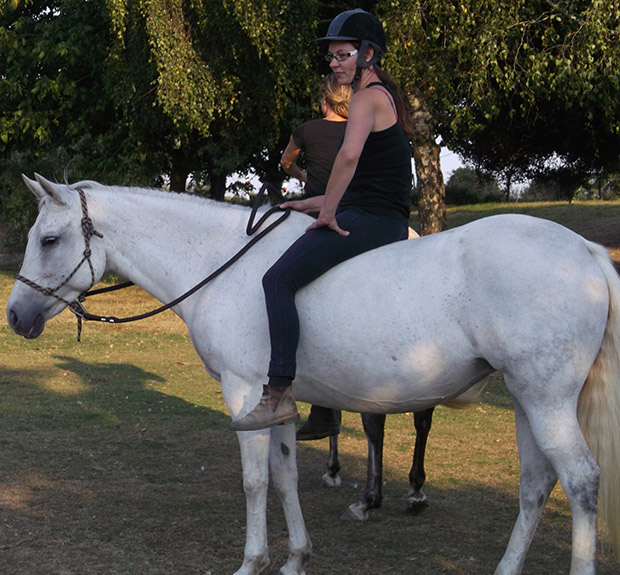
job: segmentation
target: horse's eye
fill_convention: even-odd
[[[55,236],[46,236],[41,239],[41,246],[44,247],[50,247],[56,244],[58,238]]]

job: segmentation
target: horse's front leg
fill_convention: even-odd
[[[243,473],[243,484],[246,500],[246,541],[243,564],[234,575],[259,575],[270,563],[267,538],[266,506],[269,476],[269,459],[270,429],[258,431],[237,432],[240,447]]]
[[[343,482],[339,473],[341,466],[339,458],[338,439],[338,435],[329,436],[329,457],[327,467],[327,472],[322,477],[323,484],[328,487],[340,487]]]
[[[305,575],[305,567],[311,558],[312,546],[305,526],[298,495],[298,473],[296,459],[296,448],[295,425],[278,425],[271,428],[271,444],[269,460],[274,487],[281,501],[289,533],[289,554],[287,562],[280,570],[281,575]]]

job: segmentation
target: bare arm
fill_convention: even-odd
[[[300,154],[301,150],[294,140],[292,136],[291,136],[288,144],[281,158],[280,163],[285,172],[297,179],[304,184],[307,180],[306,172],[300,169],[296,162],[296,161]]]
[[[319,195],[321,196],[316,196],[302,200],[290,201],[279,204],[282,209],[289,208],[295,211],[299,211],[305,213],[315,213],[320,211],[325,197],[324,195]]]

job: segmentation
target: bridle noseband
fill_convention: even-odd
[[[39,292],[52,297],[66,304],[74,312],[81,306],[79,302],[83,301],[84,295],[96,282],[94,268],[90,258],[91,254],[90,241],[93,235],[103,239],[103,235],[95,230],[93,223],[88,213],[88,208],[84,191],[80,188],[76,188],[80,198],[82,212],[81,227],[85,243],[85,247],[81,261],[77,264],[69,275],[59,285],[54,288],[44,287],[20,274],[17,273],[16,280],[20,281]],[[67,284],[78,271],[84,263],[88,263],[91,275],[91,284],[74,302],[70,302],[57,294],[58,291]]]

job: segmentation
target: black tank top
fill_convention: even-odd
[[[407,222],[410,214],[412,183],[411,148],[408,139],[399,122],[384,130],[370,133],[363,148],[355,173],[339,205],[340,209],[355,207],[373,213],[397,217]]]

